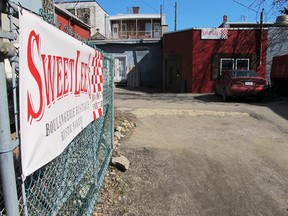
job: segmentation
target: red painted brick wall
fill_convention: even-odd
[[[70,20],[60,15],[57,15],[57,23],[61,23],[61,25],[59,29],[67,33],[67,29],[66,31],[65,26],[68,26],[71,30],[75,32],[79,35],[84,39],[88,39],[90,35],[90,31],[76,24],[72,25],[71,22],[72,21],[68,21]]]
[[[214,88],[214,82],[212,78],[212,65],[213,57],[216,53],[225,54],[233,54],[237,55],[246,54],[256,55],[259,51],[259,39],[260,37],[259,30],[254,29],[246,30],[229,30],[228,40],[201,40],[201,30],[193,29],[187,31],[165,34],[163,40],[163,60],[165,63],[165,58],[170,55],[180,55],[182,59],[182,78],[186,80],[186,92],[199,93],[204,93],[213,92]],[[261,64],[257,69],[258,74],[265,78],[266,70],[265,72],[266,62],[267,38],[267,30],[264,30],[262,40],[262,53]],[[165,90],[165,66],[163,63],[163,74],[164,92]]]
[[[186,90],[187,92],[191,92],[192,80],[192,48],[193,32],[191,31],[185,31],[176,33],[169,34],[165,34],[163,38],[163,86],[164,90],[165,88],[166,77],[165,70],[166,70],[165,65],[165,59],[170,56],[178,56],[181,58],[182,66],[182,79],[187,81],[186,82]]]

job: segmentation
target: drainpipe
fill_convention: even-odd
[[[16,52],[14,46],[10,43],[4,43],[2,38],[7,38],[11,33],[2,30],[2,12],[6,7],[7,1],[3,1],[0,5],[0,102],[1,106],[0,111],[0,173],[6,214],[8,216],[19,216],[19,211],[17,194],[15,173],[14,166],[13,154],[13,150],[19,143],[12,143],[11,138],[10,124],[8,106],[7,90],[6,81],[6,75],[5,70],[4,59],[15,56]],[[11,38],[14,36],[12,34]]]
[[[151,25],[150,34],[150,38],[154,37],[153,36],[153,20],[151,18]]]
[[[105,27],[104,30],[105,34],[105,38],[107,38],[107,16],[105,12],[104,15],[104,23]]]

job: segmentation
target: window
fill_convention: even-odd
[[[223,73],[223,72],[228,71],[232,69],[234,69],[234,59],[226,58],[222,58],[220,61],[220,75],[219,73],[220,77]]]
[[[78,9],[77,10],[77,17],[83,21],[84,23],[89,24],[90,24],[90,9],[88,8],[80,8]]]
[[[71,14],[75,15],[75,9],[74,8],[72,9],[67,9]]]
[[[245,70],[249,70],[249,65],[250,61],[249,59],[235,58],[222,58],[220,61],[220,77],[224,71],[228,71],[234,69]]]
[[[122,28],[122,35],[127,35],[127,24],[126,23],[122,23],[121,30]]]
[[[249,59],[236,59],[236,68],[234,69],[245,70],[249,70]]]
[[[145,23],[145,35],[151,35],[151,23]]]
[[[214,80],[216,79],[223,74],[224,71],[231,70],[252,70],[256,71],[258,63],[258,58],[256,54],[244,54],[224,53],[216,53],[213,55],[212,62],[212,68],[211,79]],[[276,66],[275,69],[277,69]]]

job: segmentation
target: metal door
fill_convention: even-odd
[[[176,93],[181,92],[182,82],[181,84],[182,77],[181,79],[182,74],[181,67],[181,58],[175,57],[166,60],[166,66],[165,64],[166,70],[165,68],[166,74],[166,89],[168,92],[172,92]]]
[[[117,82],[122,82],[127,80],[127,69],[126,58],[127,60],[126,56],[122,56],[120,57],[115,57],[114,62],[114,81]]]

